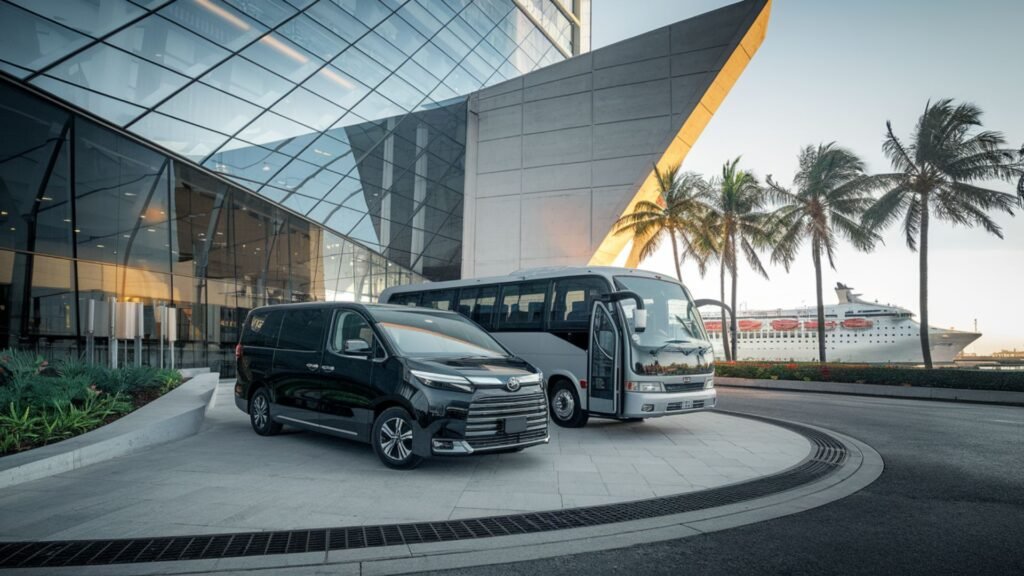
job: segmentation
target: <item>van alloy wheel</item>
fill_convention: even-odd
[[[381,449],[389,458],[398,461],[405,461],[412,452],[413,431],[403,418],[393,417],[382,424],[379,441]]]
[[[253,413],[252,415],[254,424],[259,428],[262,429],[266,426],[269,416],[268,404],[264,395],[257,395],[253,402]]]

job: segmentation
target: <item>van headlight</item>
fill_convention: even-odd
[[[538,372],[536,373],[523,376],[518,376],[517,378],[521,385],[528,385],[539,384],[543,383],[543,372]]]
[[[664,385],[660,382],[626,382],[626,390],[636,392],[664,392]]]
[[[705,383],[704,388],[705,390],[714,388],[714,383],[713,378],[708,378]]]
[[[411,376],[426,386],[433,388],[452,391],[472,393],[475,389],[472,383],[462,376],[433,373],[416,370],[409,370]]]

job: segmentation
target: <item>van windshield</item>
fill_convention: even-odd
[[[435,314],[423,311],[403,310],[375,310],[373,315],[379,326],[389,338],[399,354],[408,357],[466,357],[503,358],[508,356],[507,352],[487,333],[472,323],[456,315],[442,314]]]

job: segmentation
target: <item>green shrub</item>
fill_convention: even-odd
[[[1024,392],[1024,372],[990,371],[961,368],[939,368],[931,370],[904,366],[830,363],[825,364],[807,363],[724,362],[716,364],[715,371],[718,376],[758,379],[771,379],[872,384],[896,386],[910,386]]]

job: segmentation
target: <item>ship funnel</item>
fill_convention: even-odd
[[[853,288],[837,282],[835,290],[837,295],[838,301],[841,304],[845,304],[852,303],[854,294],[852,293]]]

